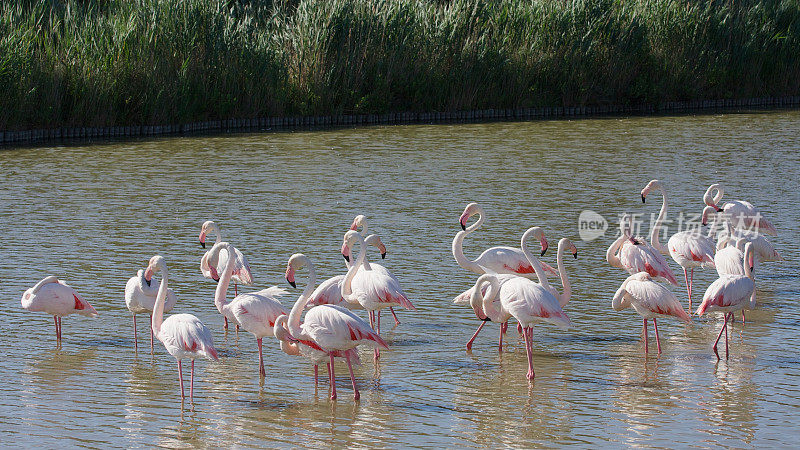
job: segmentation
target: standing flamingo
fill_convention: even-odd
[[[33,312],[44,312],[54,317],[57,341],[59,344],[62,338],[61,329],[61,317],[74,313],[90,317],[98,317],[98,312],[69,285],[53,276],[48,276],[24,292],[21,299],[21,304],[24,309]]]
[[[734,312],[746,309],[754,309],[756,305],[755,286],[752,269],[750,262],[753,258],[753,244],[749,242],[745,244],[743,263],[744,275],[722,275],[709,286],[704,295],[702,304],[697,308],[697,313],[700,317],[706,312],[723,312],[724,318],[724,324],[713,346],[713,349],[719,360],[717,346],[723,332],[726,336],[726,360],[728,356],[728,336],[727,329],[728,321],[733,319]]]
[[[781,261],[786,261],[769,240],[762,234],[757,232],[738,229],[735,229],[729,221],[725,221],[726,230],[720,234],[719,240],[726,236],[729,238],[726,242],[728,244],[734,244],[740,239],[753,243],[754,254],[756,262]],[[705,222],[707,215],[707,211],[715,212],[714,207],[706,206],[703,217]],[[718,245],[717,250],[719,251],[721,247]]]
[[[363,237],[356,231],[350,230],[344,236],[341,254],[348,258],[356,242],[360,244],[360,250],[357,260],[348,271],[342,287],[342,295],[345,300],[352,303],[356,302],[369,312],[370,324],[376,332],[380,335],[380,311],[391,306],[398,305],[410,310],[416,310],[415,306],[410,302],[401,287],[396,277],[384,268],[382,269],[373,268],[366,259],[366,243]],[[375,359],[379,359],[380,351],[376,347],[375,352]]]
[[[289,313],[287,326],[291,337],[308,346],[327,353],[329,358],[329,370],[331,390],[331,400],[337,399],[334,366],[334,357],[342,356],[346,359],[354,392],[354,399],[357,400],[361,397],[356,385],[352,367],[351,355],[348,351],[362,344],[374,347],[389,348],[383,339],[363,320],[347,309],[339,306],[331,305],[322,305],[311,308],[305,315],[305,320],[301,325],[301,316],[316,281],[314,266],[304,254],[294,254],[289,259],[286,271],[286,280],[296,288],[295,272],[304,266],[308,268],[309,276],[308,284]],[[348,272],[345,287],[349,286],[353,275],[357,269],[352,267]],[[361,261],[365,249],[363,243],[359,258]],[[349,231],[359,236],[355,231]]]
[[[289,293],[280,287],[275,286],[254,292],[239,294],[228,304],[226,296],[234,269],[234,260],[226,259],[215,294],[215,304],[220,313],[227,317],[231,317],[233,321],[255,336],[259,351],[259,373],[262,378],[266,375],[263,361],[262,342],[263,337],[274,336],[274,328],[277,318],[288,313],[279,301],[280,297]],[[225,241],[219,245],[231,254],[233,250],[233,246]]]
[[[159,255],[154,255],[150,260],[144,275],[146,280],[150,280],[155,272],[161,272],[162,278],[154,306],[152,321],[152,331],[157,339],[163,343],[167,351],[177,360],[182,401],[185,397],[182,370],[182,360],[187,358],[191,360],[190,391],[190,401],[193,397],[194,359],[201,356],[214,360],[218,360],[217,352],[214,347],[212,335],[209,329],[196,317],[190,314],[174,314],[165,319],[163,317],[168,286],[168,271],[164,259]]]
[[[692,311],[692,296],[693,274],[694,268],[714,267],[715,244],[713,238],[701,234],[697,231],[681,231],[672,235],[665,246],[659,242],[660,228],[666,216],[668,206],[666,192],[662,184],[657,180],[652,180],[641,192],[642,203],[646,202],[646,197],[651,190],[658,190],[662,195],[662,206],[657,219],[651,230],[651,245],[663,254],[668,254],[683,268],[689,302],[689,310]],[[689,275],[687,270],[691,270],[691,278]]]
[[[507,273],[515,274],[533,279],[535,276],[534,269],[525,257],[521,249],[503,246],[498,246],[487,249],[475,260],[468,260],[463,252],[463,242],[465,237],[481,227],[485,220],[484,209],[475,203],[470,203],[466,207],[459,220],[462,230],[457,233],[452,242],[452,253],[457,263],[463,268],[477,274],[481,274],[487,271],[500,274]],[[547,241],[541,228],[539,228],[536,235],[540,242],[542,256],[546,253],[548,246]],[[548,276],[558,276],[558,272],[553,268],[545,263],[540,263]],[[467,228],[466,223],[473,215],[479,215],[478,220]]]
[[[660,339],[657,326],[656,318],[672,316],[691,324],[691,319],[673,293],[662,285],[654,281],[652,277],[645,272],[630,275],[622,284],[613,297],[612,306],[615,311],[619,311],[631,307],[643,318],[643,333],[645,344],[645,353],[648,353],[648,341],[647,320],[652,318],[656,336],[658,353],[661,353]]]
[[[720,212],[724,212],[728,219],[731,220],[735,228],[740,229],[748,229],[775,236],[777,233],[776,228],[764,216],[760,211],[749,202],[738,200],[727,202],[720,207],[719,204],[724,194],[724,190],[721,184],[712,184],[705,193],[703,199],[705,204],[713,207]]]
[[[206,252],[201,259],[201,271],[205,277],[218,281],[219,277],[218,272],[224,265],[229,256],[227,251],[223,252],[217,251],[212,253],[213,247],[212,249]],[[235,260],[234,273],[233,278],[235,291],[234,295],[238,295],[238,288],[237,283],[249,286],[253,285],[253,279],[249,264],[246,258],[239,250],[234,247]],[[203,223],[199,237],[202,248],[206,248],[206,236],[212,232],[216,235],[216,241],[214,246],[218,246],[223,240],[219,226],[213,221],[210,220]],[[228,320],[226,316],[224,324],[224,329],[228,330]]]
[[[144,269],[139,269],[136,276],[130,278],[126,284],[125,293],[126,306],[133,315],[133,323],[135,350],[138,350],[138,342],[136,318],[136,314],[143,313],[148,313],[150,318],[150,325],[149,327],[151,355],[153,355],[154,350],[152,329],[152,315],[153,309],[159,288],[160,282],[153,283],[144,277]],[[175,305],[177,301],[177,297],[172,289],[167,289],[164,312],[169,312]]]
[[[664,257],[654,248],[644,240],[638,237],[634,238],[631,234],[632,224],[632,216],[623,214],[620,220],[620,236],[611,244],[606,253],[606,258],[611,267],[621,268],[631,274],[646,272],[655,278],[677,286],[678,282]]]

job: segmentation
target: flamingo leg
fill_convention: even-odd
[[[62,317],[58,317],[58,332],[57,330],[58,336],[58,340],[61,341],[62,339]]]
[[[190,384],[190,400],[194,401],[193,400],[193,387],[194,371],[194,367],[195,361],[193,358],[191,361],[191,365]]]
[[[346,360],[350,374],[350,376],[354,392],[354,400],[359,400],[360,398],[360,394],[357,388],[352,367],[350,358],[350,354],[346,352],[345,355]]]
[[[523,330],[521,325],[519,322],[517,325],[517,330],[519,335],[521,336],[523,334]]]
[[[501,354],[503,350],[503,337],[506,331],[507,331],[508,323],[507,321],[502,323],[501,324],[499,340],[498,351]]]
[[[693,267],[690,272],[690,276],[688,288],[689,290],[689,306],[690,312],[692,309],[692,303],[693,283]]]
[[[154,352],[154,337],[152,329],[152,312],[150,315],[150,325],[149,329],[150,339],[151,356],[153,356]]]
[[[133,317],[133,321],[134,339],[135,351],[139,352],[138,351],[138,342],[137,331],[136,316],[134,313]]]
[[[317,366],[315,363],[314,368],[315,387],[315,390],[318,385],[318,364]]]
[[[185,398],[184,392],[184,388],[182,374],[182,361],[178,360],[179,381],[181,392],[181,399]]]
[[[727,327],[728,319],[729,314],[727,312],[725,315],[725,323],[724,327],[725,331],[725,335],[726,355],[726,359],[728,359],[729,355],[728,331]],[[730,316],[733,316],[733,313],[731,311]]]
[[[648,352],[648,338],[647,323],[647,319],[643,319],[643,331],[645,347],[645,354],[649,353]]]
[[[226,331],[228,328],[228,321],[227,317],[224,317],[224,327],[223,327]]]
[[[531,345],[532,333],[531,334],[532,329],[529,327],[525,327],[523,331],[525,341],[526,355],[527,355],[529,370],[525,377],[529,380],[534,380],[535,374],[533,369],[532,358],[532,349]]]
[[[331,384],[331,395],[329,399],[334,400],[337,398],[335,381],[334,364],[334,357],[332,353],[329,354],[330,359],[329,368]]]
[[[57,316],[54,315],[54,322],[56,335],[57,341],[60,341],[61,338],[60,335],[59,325]]]
[[[238,288],[237,283],[234,283],[235,292],[235,296],[238,296]]]
[[[264,378],[266,374],[263,362],[262,345],[262,338],[258,338],[257,340],[259,351],[259,367],[260,365],[259,373],[261,378]]]
[[[376,326],[375,330],[378,335],[380,335],[380,315],[381,311],[376,309],[375,314],[375,318]],[[380,358],[380,349],[376,348],[375,349],[375,357],[374,357],[376,361]]]
[[[745,312],[743,308],[742,313],[742,323],[744,326],[745,322]]]
[[[390,307],[389,309],[395,321],[395,326],[401,325],[400,324],[400,322],[394,310],[393,311],[393,307]]]
[[[689,311],[691,315],[692,313],[692,306],[691,293],[690,282],[688,277],[688,273],[686,268],[684,268],[684,276],[687,289],[687,294],[689,298]]]
[[[717,356],[719,360],[719,356],[717,348],[722,335],[726,328],[725,327],[727,324],[727,312],[725,315],[726,322],[721,329],[715,342],[712,348]]]
[[[653,324],[657,341],[657,348],[658,354],[661,354],[660,339],[657,326],[656,320],[657,319],[653,318]]]
[[[473,343],[477,336],[485,325],[487,321],[482,321],[475,333],[473,335],[467,343],[466,348],[468,351],[471,350]]]

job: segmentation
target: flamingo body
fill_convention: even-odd
[[[715,248],[713,239],[690,231],[684,231],[675,234],[670,237],[667,244],[668,249],[671,256],[675,262],[685,269],[703,267],[714,267],[714,260]]]
[[[125,293],[126,306],[133,314],[152,313],[160,284],[160,281],[152,281],[149,287],[144,277],[144,270],[139,269],[136,276],[130,278],[126,284]],[[177,302],[177,298],[173,290],[168,287],[165,302],[164,312],[168,312],[174,307]]]
[[[54,316],[61,317],[76,313],[82,315],[89,317],[94,317],[99,316],[97,312],[77,291],[67,284],[53,276],[50,276],[43,279],[33,287],[24,292],[21,299],[21,304],[24,309],[33,312],[43,312]]]
[[[622,268],[631,274],[642,272],[646,272],[651,276],[677,286],[678,284],[677,280],[663,255],[651,245],[638,238],[634,238],[637,243],[634,243],[629,240],[625,240],[619,249],[619,260]]]
[[[703,297],[703,301],[697,310],[697,314],[702,316],[705,312],[721,312],[725,313],[738,311],[744,309],[749,309],[755,306],[750,304],[750,300],[755,288],[755,283],[750,277],[743,275],[726,275],[721,276],[708,287]]]
[[[201,259],[201,271],[204,277],[219,281],[219,273],[225,265],[229,256],[226,249],[215,251],[214,247],[220,246],[221,242],[216,242],[214,246],[205,253]],[[235,256],[232,280],[236,283],[250,286],[254,283],[248,260],[239,250],[234,247],[233,252]]]
[[[199,357],[204,357],[213,360],[218,360],[218,355],[214,347],[211,331],[194,315],[184,313],[172,315],[163,321],[160,332],[155,335],[164,345],[167,351],[178,361],[185,359],[195,359]]]
[[[673,316],[687,323],[691,322],[691,318],[682,307],[676,296],[669,290],[662,285],[654,281],[649,274],[642,272],[628,277],[617,292],[611,306],[618,311],[631,307],[641,316],[645,319]]]
[[[240,294],[224,307],[230,310],[236,322],[240,324],[242,328],[251,333],[257,338],[261,338],[274,335],[274,325],[278,317],[288,314],[287,310],[282,306],[278,299],[289,292],[281,288],[275,286],[255,292]]]
[[[541,285],[526,278],[516,277],[501,285],[499,295],[502,309],[515,318],[523,328],[529,328],[538,322],[544,322],[551,323],[562,329],[566,329],[571,325],[571,321],[563,311],[557,298],[548,290]]]

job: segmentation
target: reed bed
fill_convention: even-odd
[[[316,115],[619,104],[658,104],[666,101],[800,95],[800,0],[680,0],[193,0],[11,0],[0,4],[0,130],[74,126],[108,126],[182,123],[207,120],[288,115]]]

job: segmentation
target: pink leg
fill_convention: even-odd
[[[57,316],[54,316],[54,322],[57,340],[58,341],[60,341],[60,333],[58,320]]]
[[[266,375],[264,366],[263,362],[262,345],[262,338],[258,338],[257,341],[258,346],[259,350],[259,364],[260,368],[259,371],[260,375],[262,378]]]
[[[315,364],[314,367],[315,386],[315,390],[318,385],[318,365]]]
[[[653,324],[657,341],[657,348],[658,354],[661,354],[660,339],[657,326],[656,320],[657,319],[653,318]]]
[[[482,321],[478,328],[469,341],[467,342],[466,347],[467,350],[471,350],[474,341],[481,330],[485,325],[487,321]]]
[[[238,296],[238,288],[237,283],[234,283],[235,292],[235,296]]]
[[[375,318],[376,326],[375,330],[378,335],[380,335],[380,330],[381,326],[380,321],[380,315],[381,311],[377,310],[376,312],[375,310]],[[375,348],[375,360],[379,359],[380,357],[380,350],[377,348]]]
[[[519,322],[517,325],[517,330],[519,335],[521,335],[523,334],[523,330],[521,325]]]
[[[138,351],[138,343],[137,330],[136,317],[134,313],[133,318],[134,340],[135,347],[135,351],[139,352]]]
[[[643,319],[643,331],[645,346],[645,353],[647,354],[649,350],[648,349],[648,338],[647,323],[647,319]]]
[[[692,303],[693,283],[693,267],[690,272],[689,289],[689,306],[690,312],[693,308]]]
[[[725,317],[726,322],[725,323],[721,329],[715,342],[713,347],[712,347],[719,360],[718,349],[717,351],[718,345],[718,343],[722,335],[724,331],[725,333],[727,322],[727,314],[726,312]]]
[[[357,388],[351,363],[350,357],[350,353],[345,353],[345,356],[348,367],[349,368],[350,376],[354,392],[354,400],[359,400],[360,398],[360,394]]]
[[[62,317],[58,317],[58,340],[61,341],[62,339]]]
[[[531,344],[532,334],[532,328],[526,327],[523,331],[524,336],[525,340],[526,352],[528,361],[529,369],[525,377],[529,380],[533,380],[535,376],[532,361],[532,348]]]
[[[224,327],[223,327],[226,331],[228,328],[228,322],[227,317],[224,317]]]
[[[194,364],[195,362],[193,358],[191,361],[191,365],[190,384],[190,400],[193,400],[193,388],[194,368]]]
[[[743,308],[742,313],[742,323],[744,326],[745,322],[745,312]]]
[[[397,317],[395,312],[391,306],[389,309],[395,321],[395,326],[399,325],[400,323],[399,319]]]
[[[507,322],[502,322],[504,323],[501,323],[499,339],[498,350],[499,353],[502,353],[503,349],[503,336],[507,327]]]
[[[181,392],[181,399],[185,398],[184,393],[184,388],[182,376],[182,361],[178,360],[179,377],[179,381]]]
[[[152,312],[149,317],[150,317],[150,325],[149,330],[150,338],[151,356],[153,356],[154,352],[154,337],[152,329]]]
[[[334,357],[331,352],[330,357],[329,369],[331,384],[331,395],[329,399],[334,400],[337,398],[335,381],[334,366]]]
[[[728,319],[728,315],[726,312],[725,317],[725,323],[724,327],[725,331],[726,359],[728,359],[729,353],[728,332],[727,327]],[[730,314],[731,319],[733,315],[732,311]]]
[[[688,273],[686,268],[684,268],[684,274],[687,291],[687,294],[689,298],[689,310],[690,316],[692,313],[692,307],[691,292],[690,283],[688,277]]]

